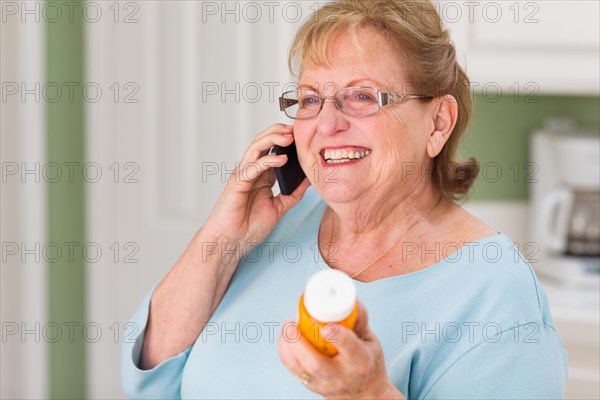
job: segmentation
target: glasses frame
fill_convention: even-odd
[[[332,95],[323,97],[313,90],[305,89],[298,89],[309,91],[315,93],[321,100],[321,104],[319,110],[314,116],[300,118],[288,115],[287,109],[292,106],[298,104],[298,100],[294,100],[285,98],[285,94],[297,92],[299,90],[285,91],[279,99],[280,111],[284,112],[286,116],[292,119],[305,120],[311,119],[317,117],[323,108],[328,99],[332,99],[337,109],[345,115],[356,118],[361,118],[373,115],[379,112],[382,107],[392,104],[405,102],[409,100],[418,99],[433,99],[433,96],[421,95],[411,95],[383,92],[374,87],[368,86],[354,86],[341,89]],[[350,89],[371,89],[377,92],[378,104],[378,109],[372,113],[359,116],[348,114],[341,108],[337,99],[338,94],[341,92]]]

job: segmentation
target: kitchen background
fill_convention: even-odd
[[[1,39],[2,223],[1,313],[2,327],[0,384],[1,398],[122,398],[119,380],[119,345],[135,330],[125,322],[143,296],[165,274],[217,199],[226,171],[232,169],[252,136],[273,122],[284,121],[273,98],[290,79],[286,69],[287,49],[296,28],[319,2],[216,2],[210,1],[132,2],[3,2]],[[531,136],[546,126],[566,125],[572,135],[585,128],[598,138],[600,123],[600,42],[598,1],[455,2],[438,2],[474,86],[474,115],[461,149],[462,156],[476,156],[483,169],[466,207],[509,236],[522,248],[530,239],[530,196]],[[569,351],[571,372],[567,398],[600,398],[599,313],[593,292],[543,281],[549,293],[555,321]]]

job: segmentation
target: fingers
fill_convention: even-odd
[[[331,338],[339,352],[341,358],[345,358],[367,350],[364,345],[376,340],[375,336],[368,326],[368,313],[365,306],[360,302],[358,302],[358,314],[356,323],[353,329],[346,328],[340,325],[335,333]]]
[[[279,355],[282,362],[290,372],[297,376],[304,372],[303,368],[292,350],[289,345],[289,340],[283,332],[278,339],[278,343]],[[291,321],[284,321],[284,328],[288,325],[294,323]]]
[[[281,123],[277,123],[270,126],[263,131],[256,135],[254,140],[256,141],[257,140],[274,132],[281,131],[290,131],[294,128],[292,127],[294,126]]]
[[[275,155],[273,154],[264,156],[255,161],[245,163],[240,165],[236,170],[236,179],[241,182],[254,182],[266,171],[270,168],[280,167],[287,162],[287,155]]]
[[[321,378],[326,380],[330,378],[335,374],[335,370],[331,361],[331,358],[321,353],[312,346],[304,337],[300,337],[300,339],[294,343],[290,343],[290,347],[298,359],[300,360],[304,370],[314,376],[318,376]]]
[[[281,215],[294,206],[300,201],[311,184],[307,178],[304,178],[300,185],[296,188],[292,194],[285,196],[281,194],[277,195],[276,200],[279,202]]]
[[[242,164],[255,161],[267,154],[270,149],[275,145],[286,147],[290,145],[293,141],[293,135],[292,126],[278,124],[272,126],[257,136],[247,149],[242,158],[241,163]]]
[[[363,339],[367,339],[369,334],[368,319],[368,313],[365,306],[360,302],[358,302],[358,314],[356,324],[354,328],[354,332],[355,332],[357,336]]]
[[[326,379],[334,375],[335,371],[333,363],[329,357],[320,353],[302,336],[296,336],[292,338],[283,330],[290,326],[295,326],[299,329],[296,323],[291,321],[285,321],[281,336],[278,342],[278,346],[281,360],[291,373],[297,376],[303,373],[307,373],[311,375]]]
[[[290,145],[293,141],[292,127],[287,125],[278,124],[272,126],[257,136],[247,149],[235,171],[230,177],[229,183],[235,182],[241,191],[248,190],[248,183],[254,183],[268,170],[275,167],[280,167],[287,162],[287,155],[279,155],[269,154],[269,150],[275,145],[286,147]],[[271,181],[270,178],[265,181]]]
[[[386,383],[387,375],[381,349],[377,340],[368,327],[364,328],[372,340],[367,342],[358,337],[354,331],[335,324],[337,329],[332,337],[330,330],[322,329],[320,333],[335,345],[338,350],[338,354],[332,358],[318,352],[304,337],[287,333],[286,327],[298,327],[293,321],[285,321],[278,343],[280,357],[286,368],[311,390],[327,398],[352,398],[354,394],[356,398],[371,398],[371,393],[379,393]],[[363,314],[363,322],[366,326],[366,314]]]
[[[284,332],[286,326],[296,326],[296,330],[298,325],[291,321],[284,321],[284,327],[278,341],[278,346],[280,358],[285,367],[295,376],[299,379],[302,384],[313,390],[314,380],[315,376],[310,372],[310,368],[303,365],[297,355],[293,344],[296,340],[290,340]]]
[[[360,349],[361,351],[361,341],[354,331],[338,324],[336,332],[332,335],[330,335],[328,340],[334,344],[338,351],[339,356],[342,358],[348,358],[350,355],[355,356]]]

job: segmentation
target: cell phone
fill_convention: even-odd
[[[277,181],[280,188],[280,192],[284,195],[291,195],[300,184],[306,176],[299,163],[295,143],[293,142],[290,146],[284,147],[275,145],[271,150],[271,153],[276,155],[287,154],[289,160],[283,166],[274,168]]]

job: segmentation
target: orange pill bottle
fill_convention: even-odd
[[[354,328],[358,312],[356,287],[352,279],[346,274],[337,270],[323,270],[313,275],[308,281],[299,302],[299,327],[302,334],[316,349],[329,356],[337,355],[337,350],[334,344],[336,342],[337,324],[350,329]],[[320,328],[324,328],[323,333]]]

